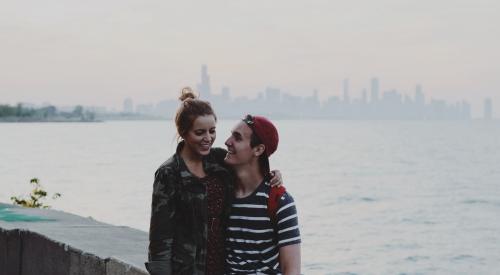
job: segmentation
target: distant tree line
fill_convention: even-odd
[[[38,108],[31,108],[25,107],[20,103],[15,106],[8,105],[4,105],[0,104],[0,119],[4,120],[21,121],[95,121],[95,114],[89,111],[85,111],[83,107],[79,105],[74,108],[73,111],[68,112],[64,112],[58,111],[56,107],[51,105],[49,106]]]

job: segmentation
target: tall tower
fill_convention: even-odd
[[[348,104],[350,102],[349,93],[349,79],[347,78],[343,80],[343,95],[344,103]]]
[[[492,102],[491,98],[486,98],[484,101],[484,119],[489,120],[493,119],[492,118],[493,110]]]
[[[207,65],[203,64],[201,68],[201,81],[202,82],[197,85],[197,89],[200,94],[200,97],[204,99],[205,100],[210,100],[211,96],[210,79],[210,78],[207,71]]]
[[[134,106],[133,105],[133,100],[130,98],[126,98],[123,103],[123,112],[126,113],[133,113]]]
[[[379,82],[378,78],[372,78],[371,81],[371,103],[377,103],[379,99]]]
[[[418,106],[424,106],[425,104],[425,97],[422,91],[422,86],[419,84],[416,85],[415,96],[415,102],[416,102]]]

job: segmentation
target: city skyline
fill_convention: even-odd
[[[210,101],[221,117],[232,118],[240,116],[240,110],[285,118],[324,118],[347,119],[421,119],[425,120],[442,119],[468,119],[475,118],[494,119],[493,102],[489,97],[484,99],[481,110],[476,111],[481,114],[473,117],[471,104],[465,100],[453,102],[424,95],[422,84],[416,84],[412,92],[401,92],[396,89],[384,89],[379,78],[374,77],[369,80],[369,86],[356,93],[351,92],[349,78],[344,78],[340,92],[321,101],[317,88],[309,94],[304,96],[292,94],[277,87],[266,87],[249,96],[239,96],[233,97],[231,88],[227,86],[222,86],[219,92],[213,91],[207,65],[203,64],[200,71],[199,82],[195,85],[191,85],[202,99]],[[110,108],[105,106],[91,105],[85,105],[86,110],[102,114],[137,114],[152,118],[169,118],[178,106],[178,94],[173,98],[165,98],[157,102],[137,102],[134,98],[128,97],[124,99],[121,108]],[[79,104],[62,106],[46,102],[39,104],[28,102],[18,102],[29,108],[56,106],[62,110],[69,111]]]
[[[363,89],[359,97],[351,95],[349,79],[343,79],[342,96],[331,96],[326,101],[320,102],[318,95],[318,90],[314,90],[309,96],[304,97],[292,95],[275,87],[267,87],[254,97],[232,97],[230,87],[222,87],[220,93],[214,93],[212,87],[207,65],[202,65],[200,73],[200,81],[196,86],[196,91],[202,99],[210,101],[221,118],[236,118],[241,116],[241,112],[254,113],[281,118],[323,118],[346,119],[389,119],[424,120],[446,119],[457,120],[472,119],[470,103],[464,100],[457,102],[450,102],[440,99],[427,98],[420,83],[416,85],[413,96],[401,93],[395,89],[385,90],[381,87],[379,78],[371,78],[369,89]],[[164,100],[155,104],[138,104],[134,106],[133,98],[126,98],[123,103],[122,112],[130,114],[135,113],[148,116],[169,117],[174,113],[179,103],[177,99]],[[491,98],[485,98],[482,119],[493,119],[493,104]]]
[[[428,96],[453,102],[465,100],[471,103],[474,116],[482,116],[483,98],[491,98],[493,103],[500,102],[500,31],[499,2],[487,0],[399,1],[390,0],[372,1],[262,1],[190,1],[174,2],[122,0],[73,2],[54,0],[44,3],[28,0],[2,2],[0,12],[0,61],[0,96],[2,103],[33,102],[38,104],[49,102],[58,106],[81,104],[121,108],[123,98],[132,97],[138,102],[156,102],[166,98],[175,98],[179,89],[197,79],[199,64],[208,64],[213,78],[211,82],[213,90],[218,92],[224,86],[231,87],[232,95],[249,97],[268,87],[276,87],[296,96],[307,96],[316,88],[321,101],[342,94],[342,81],[349,77],[349,89],[353,95],[370,86],[370,79],[378,76],[384,89],[407,93],[413,91],[417,82],[423,86]]]

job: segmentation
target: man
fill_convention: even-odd
[[[279,137],[275,126],[266,118],[259,116],[247,116],[233,128],[231,136],[224,142],[229,150],[224,161],[233,168],[237,177],[237,182],[227,229],[226,244],[227,254],[226,258],[227,274],[300,274],[300,236],[295,205],[292,197],[286,192],[279,198],[277,211],[274,218],[268,211],[268,200],[271,188],[268,182],[269,174],[269,158],[277,149]]]

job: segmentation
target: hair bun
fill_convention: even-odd
[[[189,87],[183,87],[181,91],[181,95],[179,96],[179,100],[182,101],[184,101],[190,99],[196,99],[197,97],[197,96],[193,90]]]

